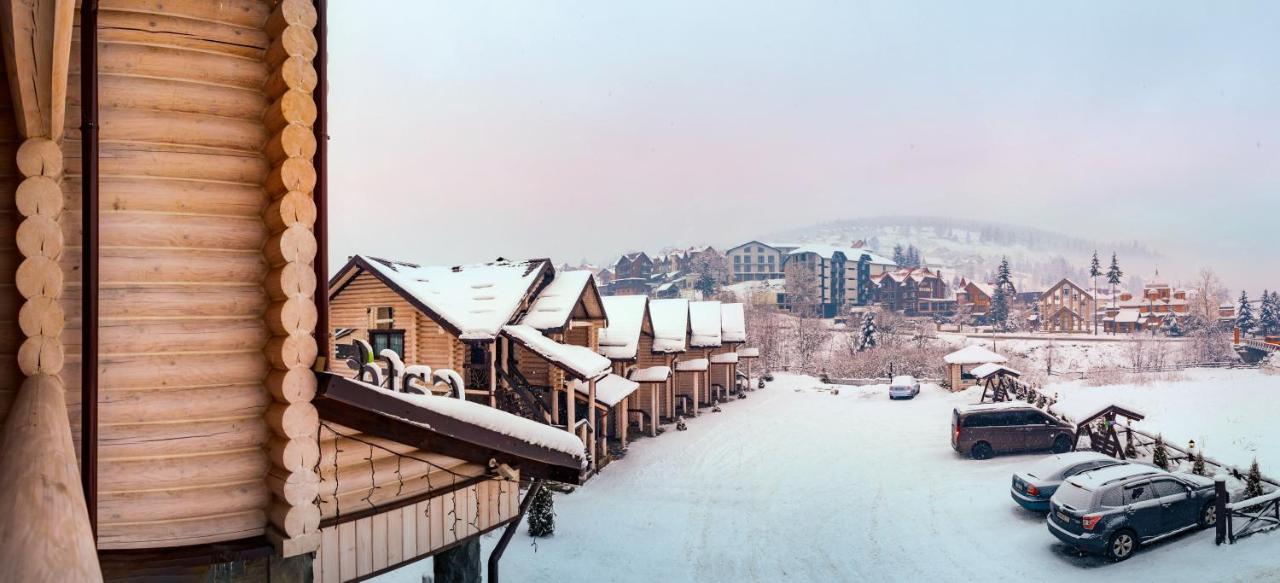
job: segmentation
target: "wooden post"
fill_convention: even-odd
[[[593,470],[599,470],[599,459],[601,456],[601,445],[604,434],[600,425],[600,416],[596,406],[596,380],[588,380],[588,392],[587,415],[592,446],[592,448],[596,455],[593,456],[592,463]]]
[[[565,404],[566,410],[566,427],[569,432],[576,432],[576,388],[567,384],[562,388],[566,394]],[[569,381],[570,383],[577,381]]]
[[[692,402],[693,400],[692,415],[696,418],[699,414],[700,400],[700,383],[703,373],[693,373],[693,379]]]
[[[1226,486],[1226,476],[1223,474],[1218,474],[1214,476],[1215,484],[1215,513],[1216,517],[1215,532],[1215,544],[1220,545],[1227,541],[1230,531],[1230,516],[1227,507],[1230,501],[1230,496]]]
[[[657,436],[657,430],[660,412],[658,394],[660,390],[665,390],[666,383],[664,382],[662,386],[652,386],[650,393],[650,411],[651,415],[649,421],[649,434],[652,438]]]
[[[498,339],[490,342],[488,353],[489,353],[489,406],[493,408],[497,407],[496,399],[497,381],[497,365]]]
[[[630,396],[622,398],[620,413],[621,413],[617,420],[619,433],[620,433],[621,446],[624,451],[627,447],[627,440],[629,425],[629,402]]]

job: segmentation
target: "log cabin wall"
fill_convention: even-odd
[[[0,74],[0,428],[4,428],[4,422],[25,376],[18,367],[17,354],[23,339],[18,322],[19,311],[24,301],[15,284],[15,275],[21,257],[15,244],[17,228],[22,219],[15,204],[15,195],[21,179],[16,163],[17,150],[23,139],[17,128],[6,74]],[[78,423],[78,406],[71,414],[71,418]]]
[[[266,534],[271,522],[286,555],[312,550],[319,540],[314,471],[317,417],[310,401],[316,383],[309,369],[315,357],[314,240],[314,135],[314,9],[309,2],[256,0],[196,1],[102,0],[99,19],[100,163],[101,206],[99,546],[104,549],[163,547],[225,541]],[[80,240],[79,46],[73,48],[64,153],[69,162],[62,188],[70,220],[63,221],[66,240]],[[63,336],[69,347],[68,394],[79,395],[78,328],[68,328]],[[79,289],[74,283],[62,300],[68,316],[78,315]],[[80,250],[72,247],[62,258],[65,271],[78,274]],[[286,543],[310,534],[313,548]]]

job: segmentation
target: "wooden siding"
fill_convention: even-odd
[[[364,272],[351,279],[330,302],[330,325],[332,329],[351,328],[354,332],[335,342],[335,353],[337,343],[350,344],[352,337],[369,341],[368,310],[380,307],[393,307],[393,328],[405,332],[405,364],[410,365],[419,364],[429,366],[433,369],[446,368],[454,370],[466,380],[465,359],[467,346],[428,315],[419,311],[405,299],[372,274]],[[342,374],[354,375],[343,362],[338,361],[335,354],[330,354],[334,361],[332,369]]]
[[[270,131],[263,117],[269,110],[266,21],[273,4],[264,0],[232,0],[212,9],[199,3],[158,3],[139,0],[104,1],[100,14],[101,212],[99,546],[105,549],[160,547],[232,540],[264,534],[271,495],[264,480],[271,466],[266,447],[273,433],[264,414],[273,400],[264,383],[272,366],[264,352],[272,333],[263,317],[272,299],[263,283],[272,267],[264,252],[270,233],[263,214],[270,201],[266,188],[273,165],[263,153]],[[80,223],[79,42],[73,46],[64,153],[67,159],[64,269],[70,275],[63,301],[69,324],[62,337],[67,349],[66,382],[70,407],[78,409],[79,381]]]
[[[313,562],[313,580],[317,583],[342,583],[418,560],[457,543],[508,524],[518,515],[519,489],[516,482],[491,479],[455,491],[352,521],[327,526],[321,529],[321,544]]]

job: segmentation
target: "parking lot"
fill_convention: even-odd
[[[534,581],[598,581],[591,565],[618,565],[609,578],[626,581],[923,581],[975,581],[993,578],[1045,581],[1251,581],[1280,579],[1280,535],[1260,535],[1230,547],[1215,547],[1211,531],[1195,532],[1154,545],[1119,565],[1075,553],[1048,534],[1043,517],[1021,510],[1009,497],[1010,474],[1041,456],[1021,455],[976,462],[959,456],[949,446],[949,418],[954,405],[976,401],[976,394],[951,394],[928,385],[914,401],[889,401],[886,387],[839,387],[839,395],[809,377],[781,376],[767,388],[689,422],[689,430],[633,442],[629,455],[577,492],[556,497],[557,535],[534,542],[521,531],[502,560],[507,579]],[[419,581],[411,568],[387,577],[393,581]],[[485,539],[486,557],[497,536]]]

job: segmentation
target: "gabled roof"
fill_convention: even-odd
[[[716,301],[703,301],[689,303],[689,317],[691,333],[690,344],[694,347],[717,347],[721,345],[722,325],[721,321],[722,317],[720,302]]]
[[[745,342],[747,338],[744,307],[743,303],[721,303],[722,342]]]
[[[600,305],[600,296],[590,272],[585,271],[556,272],[550,283],[543,288],[537,295],[519,324],[530,326],[541,331],[560,330],[568,324],[577,306],[582,303],[590,309]],[[597,313],[587,313],[588,318],[604,319],[604,312],[600,309]]]
[[[552,364],[562,369],[572,377],[587,380],[594,380],[608,373],[611,367],[611,360],[585,347],[561,343],[546,337],[539,331],[527,325],[511,325],[503,327],[502,332],[518,344],[538,355]]]
[[[969,372],[976,378],[984,379],[990,376],[1002,373],[1008,374],[1019,378],[1022,374],[1021,372],[995,363],[987,363],[976,367]]]
[[[601,299],[608,319],[608,326],[600,330],[599,341],[600,353],[613,360],[635,360],[641,334],[647,327],[648,297],[640,295],[625,295],[623,296],[607,296]]]
[[[581,482],[580,471],[585,468],[587,458],[584,444],[573,434],[484,405],[450,397],[395,392],[330,373],[319,373],[320,380],[314,402],[321,418],[350,427],[364,433],[410,446],[421,447],[426,443],[431,452],[483,464],[493,460],[518,468],[524,477],[552,479],[576,484]]]
[[[1008,361],[1006,357],[978,345],[972,345],[944,356],[944,362],[949,364],[974,365],[992,363],[1004,363]]]
[[[412,304],[463,340],[490,340],[496,338],[504,325],[508,324],[528,296],[551,269],[549,260],[539,259],[515,262],[503,260],[482,264],[454,266],[425,266],[357,255],[351,258],[330,283],[330,299],[340,294],[344,285],[362,271],[372,274]]]
[[[655,336],[653,352],[667,353],[683,352],[687,349],[686,342],[690,330],[689,301],[683,298],[657,299],[649,301],[649,310]]]
[[[1044,292],[1041,297],[1046,298],[1050,296],[1051,292],[1061,287],[1070,286],[1075,288],[1090,299],[1094,298],[1093,294],[1090,293],[1087,288],[1078,284],[1069,278],[1064,278]]]

